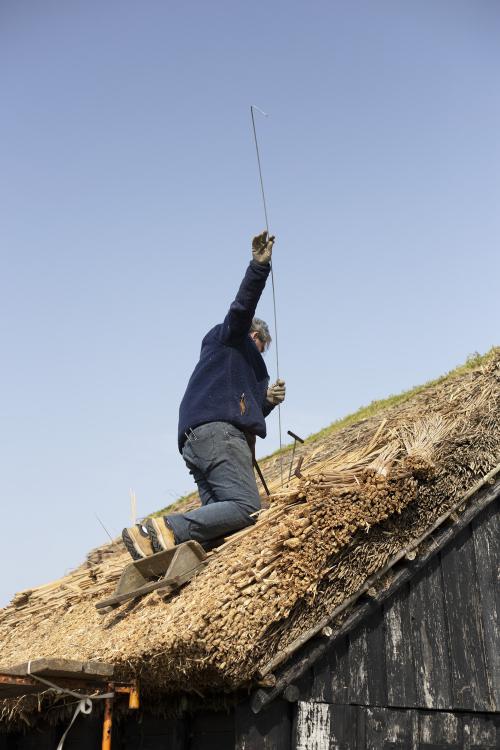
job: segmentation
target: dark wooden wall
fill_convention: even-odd
[[[325,657],[311,668],[298,682],[299,698],[296,704],[279,699],[255,717],[248,701],[229,713],[201,712],[191,717],[168,721],[145,717],[140,723],[132,715],[114,729],[113,750],[390,750],[491,750],[500,747],[500,590],[498,578],[500,555],[500,524],[499,501],[495,501],[416,577],[345,638],[333,645]],[[45,731],[0,737],[0,750],[54,750],[64,727]],[[79,717],[66,740],[65,750],[100,750],[101,724],[99,716]]]
[[[500,711],[500,589],[498,575],[500,556],[500,525],[499,500],[489,506],[415,578],[352,632],[331,648],[327,656],[314,666],[300,683],[300,699],[331,704],[489,712]]]

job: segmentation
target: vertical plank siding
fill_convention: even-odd
[[[327,750],[331,747],[332,727],[332,714],[330,705],[322,703],[310,703],[298,702],[295,725],[294,750]]]
[[[415,585],[410,585],[410,615],[412,623],[413,663],[416,681],[418,706],[427,708],[444,709],[452,706],[452,698],[450,671],[449,636],[445,611],[445,599],[443,593],[441,570],[439,555],[430,562]],[[412,665],[406,665],[402,668],[407,668]]]
[[[472,536],[472,530],[470,525],[451,546],[441,560],[441,566],[443,577],[443,592],[446,605],[446,613],[448,624],[448,645],[450,656],[452,687],[452,706],[459,709],[491,710],[495,708],[491,697],[486,665],[483,632],[483,622],[490,614],[483,611],[477,584],[476,564]]]
[[[500,702],[500,647],[499,642],[500,610],[500,515],[494,505],[486,509],[484,522],[480,517],[472,522],[474,550],[476,567],[476,579],[480,600],[481,622],[483,629],[484,654],[492,704],[499,710]]]
[[[349,647],[349,640],[347,636],[336,643],[335,648],[329,649],[326,654],[326,658],[318,660],[311,670],[314,679],[309,693],[304,692],[303,695],[312,695],[315,699],[326,703],[343,704],[349,704],[349,687],[350,681],[348,653]]]
[[[413,668],[414,659],[413,654],[412,619],[410,612],[410,585],[408,584],[385,610],[385,663],[387,690],[387,706],[417,707],[417,693],[415,672]]]
[[[498,499],[488,507],[415,577],[346,637],[333,644],[327,656],[314,665],[311,688],[301,693],[301,699],[331,703],[399,708],[422,708],[438,710],[500,711],[500,590],[498,578],[500,555],[500,515]]]

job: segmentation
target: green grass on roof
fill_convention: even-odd
[[[306,439],[309,441],[324,437],[351,424],[371,417],[383,409],[399,404],[409,399],[430,387],[438,385],[446,380],[460,375],[468,371],[485,364],[494,354],[499,352],[499,347],[492,347],[488,352],[482,355],[476,352],[468,357],[465,363],[455,368],[438,378],[395,395],[391,395],[383,399],[372,401],[369,405],[360,407],[357,411],[335,421],[327,427],[311,435]],[[287,445],[287,450],[291,447]]]

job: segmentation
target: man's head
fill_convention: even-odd
[[[260,352],[263,353],[269,346],[272,341],[268,326],[263,320],[257,318],[253,318],[249,334]]]

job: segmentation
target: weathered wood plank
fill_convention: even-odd
[[[290,750],[291,746],[292,724],[292,718],[295,706],[283,700],[276,700],[267,709],[256,716],[251,709],[249,702],[241,703],[236,709],[234,715],[235,738],[234,743],[234,750]]]
[[[410,587],[407,583],[384,607],[385,642],[384,646],[385,654],[387,689],[387,699],[389,707],[412,707],[417,705],[413,649],[412,640],[412,625],[410,609]]]
[[[451,693],[448,649],[447,647],[448,633],[445,618],[440,563],[438,558],[434,558],[422,573],[411,583],[409,600],[413,635],[413,647],[417,700],[417,704],[421,707],[439,709],[448,709],[451,705]]]
[[[411,710],[388,709],[380,707],[370,707],[365,710],[366,733],[365,738],[365,750],[385,750],[392,749],[411,750],[414,738],[413,717],[415,713]]]
[[[500,746],[500,716],[479,714],[462,714],[461,718],[462,724],[463,750],[497,750]]]
[[[293,750],[330,750],[330,738],[332,733],[331,726],[331,709],[328,704],[309,702],[298,702],[294,725],[294,734],[292,744]]]
[[[93,661],[89,661],[83,662],[74,660],[54,658],[40,658],[32,660],[30,666],[31,674],[36,674],[47,678],[54,677],[63,677],[68,678],[75,677],[80,680],[85,679],[93,680],[101,678],[108,679],[113,676],[114,669],[114,665],[108,663]],[[0,668],[0,672],[13,675],[24,676],[28,675],[28,662],[24,662],[13,666],[5,668]]]
[[[330,725],[331,731],[329,748],[332,750],[355,750],[362,747],[359,743],[359,739],[357,734],[358,724],[357,717],[358,719],[359,708],[355,706],[330,705],[330,711],[331,723]]]
[[[311,700],[334,704],[348,704],[349,669],[348,640],[345,636],[337,642],[327,653],[312,666],[313,679],[309,699]]]
[[[489,506],[477,520],[472,523],[474,549],[476,565],[476,578],[481,606],[481,621],[484,643],[484,654],[493,709],[500,712],[500,582],[499,578],[500,562],[500,503],[497,501]]]
[[[369,701],[372,706],[387,706],[387,685],[385,655],[384,620],[384,612],[382,606],[371,615],[368,617],[364,625],[366,634],[367,650],[368,687]]]
[[[471,528],[469,525],[441,556],[441,567],[442,571],[448,635],[448,643],[451,661],[452,708],[467,710],[491,710],[494,704],[490,696],[489,683],[486,670],[481,612],[481,603],[477,586],[474,552]]]
[[[432,712],[418,712],[418,744],[417,746],[419,750],[462,750],[462,736],[460,716],[449,712],[434,711]]]
[[[348,702],[350,703],[366,705],[369,704],[368,662],[368,645],[365,627],[360,627],[353,631],[349,636],[349,648],[348,652],[349,658]]]

